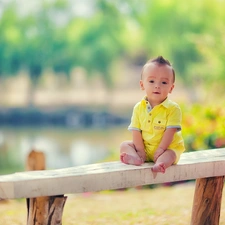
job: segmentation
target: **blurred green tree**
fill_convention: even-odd
[[[120,14],[118,9],[114,1],[96,0],[96,11],[94,15],[90,17],[85,20],[85,25],[83,31],[80,35],[78,42],[78,44],[80,47],[80,53],[79,55],[81,64],[88,72],[89,77],[95,75],[93,74],[99,73],[108,88],[111,88],[113,84],[112,79],[111,69],[114,62],[120,58],[122,52],[122,48],[120,36],[123,26],[123,22]]]
[[[199,1],[192,0],[187,3],[179,0],[164,0],[160,1],[154,0],[150,1],[144,0],[141,5],[137,0],[131,0],[132,11],[130,9],[131,17],[135,17],[138,24],[138,31],[143,35],[140,40],[145,48],[141,48],[142,59],[159,55],[163,55],[172,62],[178,75],[185,85],[190,97],[194,101],[199,100],[197,94],[199,88],[209,84],[216,83],[217,88],[220,80],[224,85],[225,81],[224,73],[225,67],[223,62],[224,56],[224,52],[222,47],[224,44],[224,15],[223,10],[225,5],[224,1],[203,0]]]
[[[225,53],[224,49],[225,41],[225,23],[224,25],[225,17],[224,11],[225,5],[225,1],[216,1],[208,0],[202,2],[201,7],[199,10],[199,16],[205,22],[201,24],[203,28],[201,33],[192,36],[192,39],[195,44],[198,51],[201,55],[202,59],[201,63],[194,65],[189,72],[196,75],[196,73],[198,78],[204,85],[206,92],[205,99],[215,101],[215,97],[216,98],[225,94],[224,88],[222,88],[225,84],[225,66],[224,62],[225,58]]]
[[[0,59],[2,73],[10,73],[10,69],[16,73],[21,67],[27,70],[31,79],[31,87],[29,93],[29,104],[32,105],[33,101],[33,94],[40,78],[44,70],[51,67],[56,74],[64,74],[69,78],[71,70],[76,66],[81,66],[85,68],[89,76],[100,75],[108,88],[112,88],[111,68],[116,59],[120,56],[122,45],[120,44],[121,22],[120,14],[115,3],[109,1],[97,0],[95,6],[95,14],[81,18],[73,14],[70,9],[72,4],[67,0],[58,0],[53,2],[47,1],[41,1],[41,7],[38,7],[35,12],[29,13],[20,17],[17,14],[16,7],[9,4],[7,8],[4,12],[5,17],[1,25],[4,34],[8,34],[6,42],[2,37],[1,44],[3,50]],[[7,60],[7,68],[3,59]],[[7,26],[10,22],[13,26]]]
[[[21,60],[21,47],[22,35],[21,31],[19,27],[19,19],[16,13],[16,10],[14,5],[12,5],[4,11],[3,12],[1,16],[0,23],[0,34],[1,32],[0,39],[0,75],[1,77],[5,77],[13,75],[15,75],[21,68],[22,61]]]
[[[145,0],[141,2],[137,0],[124,1],[120,0],[93,0],[91,13],[82,16],[74,14],[72,7],[76,2],[65,0],[57,0],[53,1],[41,0],[38,7],[32,12],[27,12],[24,16],[19,15],[17,8],[13,1],[9,1],[0,16],[0,76],[16,75],[21,69],[28,70],[33,85],[30,91],[34,90],[44,70],[50,68],[58,75],[64,74],[69,78],[72,69],[77,66],[85,68],[89,77],[100,75],[108,88],[113,88],[113,67],[118,60],[125,59],[142,66],[148,58],[162,54],[172,62],[177,72],[178,77],[182,80],[194,101],[198,98],[194,88],[208,87],[223,91],[221,87],[225,82],[225,67],[224,62],[225,54],[223,49],[225,37],[224,32],[224,25],[225,15],[223,11],[225,2],[220,0],[202,0],[196,1],[192,0],[187,3],[179,0],[164,0],[160,1],[154,0]],[[30,103],[32,103],[32,94],[28,94],[31,96]]]

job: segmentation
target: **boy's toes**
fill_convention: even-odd
[[[136,165],[138,166],[142,164],[143,163],[141,159],[134,156],[130,155],[126,153],[122,153],[120,156],[121,161],[126,164]]]
[[[159,164],[155,164],[152,168],[153,173],[154,172],[158,172],[165,173],[166,169],[165,164],[163,163],[157,163]]]

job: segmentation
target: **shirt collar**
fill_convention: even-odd
[[[166,108],[170,107],[169,106],[169,99],[167,98],[160,104],[162,105]]]
[[[146,96],[141,100],[142,104],[144,104],[146,107],[148,112],[149,112],[153,109],[152,108],[150,104],[147,99],[147,96]],[[160,104],[158,104],[164,106],[166,108],[170,107],[169,106],[169,99],[167,98]]]

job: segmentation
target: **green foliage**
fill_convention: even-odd
[[[0,146],[0,174],[5,174],[14,172],[20,170],[22,170],[21,166],[18,162],[18,160],[19,159],[15,158],[19,156],[11,149],[10,150],[6,144]]]
[[[111,73],[110,75],[111,66],[118,57],[121,51],[120,37],[122,21],[117,7],[115,3],[108,1],[100,0],[96,1],[96,5],[95,14],[83,18],[79,18],[70,13],[71,2],[64,0],[60,0],[51,3],[48,1],[41,1],[41,6],[33,14],[29,14],[23,17],[16,16],[18,13],[15,6],[9,4],[3,13],[0,25],[2,32],[7,37],[0,42],[2,49],[6,48],[5,52],[0,51],[0,62],[2,72],[7,74],[11,72],[8,68],[14,68],[19,62],[29,72],[32,82],[36,84],[44,70],[51,67],[56,73],[63,73],[69,76],[72,69],[76,66],[83,66],[87,71],[89,76],[96,73],[100,74],[108,87],[112,86]],[[4,58],[8,61],[12,61],[7,68],[3,65]],[[19,66],[17,66],[14,72],[19,72]],[[15,45],[20,46],[17,53]],[[20,60],[16,65],[17,55]],[[57,15],[61,16],[58,19]]]
[[[58,74],[63,73],[69,77],[72,69],[77,66],[85,68],[89,76],[101,75],[107,87],[113,87],[112,66],[120,59],[127,59],[139,65],[143,65],[148,58],[162,54],[172,62],[180,78],[188,88],[198,86],[214,88],[224,94],[224,88],[218,88],[225,83],[225,67],[224,62],[225,54],[223,49],[225,37],[224,33],[225,27],[224,23],[225,17],[223,10],[225,6],[225,0],[191,0],[187,3],[183,1],[174,0],[150,1],[145,0],[141,2],[134,0],[127,1],[117,0],[93,0],[93,5],[89,7],[91,13],[81,16],[75,14],[72,9],[78,3],[67,0],[58,0],[52,1],[40,0],[36,9],[21,16],[18,10],[18,6],[11,1],[3,6],[0,22],[0,76],[7,75],[15,75],[22,69],[28,70],[32,81],[36,85],[44,70],[51,68]]]
[[[80,50],[80,54],[79,56],[81,65],[88,71],[89,76],[99,73],[102,75],[105,82],[108,87],[112,87],[112,81],[110,72],[112,63],[118,58],[121,51],[121,46],[119,36],[121,29],[121,22],[120,15],[117,9],[114,4],[108,1],[98,0],[97,3],[97,10],[95,16],[90,18],[86,19],[86,25],[80,37],[78,45],[83,47]]]
[[[196,1],[192,0],[187,3],[183,1],[173,0],[164,0],[160,1],[154,0],[150,1],[146,1],[141,5],[144,7],[138,7],[139,2],[133,0],[132,5],[135,9],[130,11],[131,15],[138,23],[136,26],[137,31],[142,35],[142,51],[144,61],[146,60],[146,56],[151,57],[159,55],[163,55],[173,63],[178,75],[183,81],[187,87],[195,87],[197,78],[197,85],[212,85],[212,83],[218,83],[218,79],[224,85],[225,81],[224,73],[225,67],[223,62],[225,57],[223,49],[221,46],[224,46],[224,15],[223,10],[225,7],[225,1],[215,1],[211,0],[203,1]],[[136,58],[141,58],[138,54]],[[140,50],[135,53],[139,54]]]
[[[217,148],[225,147],[225,139],[224,135],[225,131],[225,109],[221,106],[216,107],[208,106],[203,106],[199,104],[196,104],[192,106],[183,106],[183,126],[182,133],[185,140],[186,147],[187,151],[188,151]]]
[[[18,17],[15,12],[15,8],[13,5],[5,11],[1,18],[0,23],[0,34],[1,32],[0,39],[0,75],[8,75],[17,73],[18,71],[21,67],[21,61],[20,54],[21,48],[20,44],[22,39],[22,35],[20,30],[18,26]]]

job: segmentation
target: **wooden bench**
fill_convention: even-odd
[[[0,199],[33,198],[44,196],[49,196],[49,202],[51,197],[64,199],[62,206],[65,202],[64,194],[74,193],[91,192],[106,190],[127,188],[152,184],[190,180],[196,180],[195,194],[193,203],[191,225],[215,225],[219,224],[220,211],[225,172],[225,148],[215,149],[185,153],[181,157],[179,163],[170,167],[164,174],[151,172],[152,163],[146,163],[141,166],[125,165],[118,161],[94,164],[54,170],[20,172],[12,174],[0,176]],[[61,224],[60,216],[58,216],[57,222],[47,223],[45,224]],[[28,220],[28,224],[36,224],[33,222]]]

